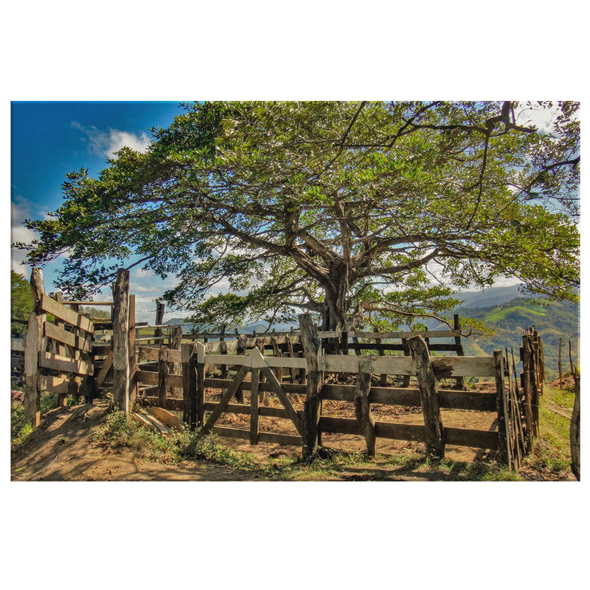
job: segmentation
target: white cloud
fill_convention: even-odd
[[[38,235],[33,230],[26,228],[23,224],[24,220],[31,217],[31,212],[33,205],[31,202],[19,195],[14,198],[11,209],[11,243],[20,242],[27,244],[31,244]],[[11,269],[18,273],[28,275],[31,268],[27,265],[22,265],[26,258],[27,252],[13,247],[11,249]]]
[[[107,131],[101,131],[95,127],[87,128],[74,121],[70,124],[83,133],[88,144],[89,151],[96,154],[112,158],[114,153],[118,151],[124,147],[128,147],[139,152],[145,152],[151,143],[149,136],[143,132],[139,135],[121,130],[110,129]]]

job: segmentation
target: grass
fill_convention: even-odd
[[[33,432],[33,427],[30,421],[26,421],[24,403],[19,401],[11,401],[11,448],[14,449],[18,446],[24,444]],[[40,403],[40,407],[41,415],[58,407],[58,393],[45,392],[41,394]],[[66,399],[69,406],[79,403],[77,398],[69,395]],[[12,386],[12,390],[24,390],[23,386]]]
[[[114,412],[108,416],[105,422],[92,437],[93,442],[102,444],[108,448],[127,447],[138,457],[169,464],[188,460],[192,461],[214,463],[234,468],[244,468],[249,467],[254,463],[251,455],[237,453],[218,444],[214,436],[204,436],[200,428],[192,432],[186,427],[182,432],[174,432],[167,438],[154,432],[137,421],[121,412]]]
[[[538,438],[535,440],[532,454],[525,459],[525,465],[541,473],[565,475],[571,467],[570,432],[570,420],[552,411],[550,407],[556,407],[571,413],[574,401],[573,387],[565,387],[561,390],[558,388],[545,385],[539,412],[540,425]]]

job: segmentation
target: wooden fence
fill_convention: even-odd
[[[113,289],[113,301],[102,304],[112,306],[112,336],[108,342],[95,342],[93,322],[75,310],[80,304],[98,305],[92,302],[62,301],[46,296],[40,271],[34,268],[31,281],[35,303],[25,343],[25,397],[28,415],[38,426],[40,391],[57,391],[63,404],[67,394],[84,395],[90,402],[110,376],[115,407],[129,413],[134,401],[182,410],[185,423],[224,436],[244,438],[256,445],[259,441],[302,445],[304,457],[316,452],[323,432],[364,435],[369,455],[375,453],[375,438],[424,442],[429,455],[444,457],[446,444],[497,450],[501,461],[516,467],[532,447],[532,440],[538,431],[538,402],[543,380],[542,342],[534,330],[524,335],[521,353],[524,369],[518,384],[515,361],[504,351],[495,351],[493,357],[465,357],[463,351],[456,317],[454,330],[415,333],[409,332],[319,332],[307,313],[300,317],[300,330],[263,336],[236,334],[233,340],[225,340],[226,333],[216,342],[184,342],[181,328],[176,326],[168,339],[168,346],[149,347],[136,340],[135,297],[129,294],[129,272],[121,268]],[[497,430],[485,431],[444,427],[441,420],[440,408],[494,412],[497,416]],[[411,425],[375,421],[370,404],[422,407],[424,425]],[[436,387],[439,379],[461,381],[466,377],[494,378],[497,391],[490,393]],[[258,420],[264,416],[290,419],[297,435],[262,432]],[[354,406],[355,420],[322,416],[323,400],[347,402]],[[215,423],[224,412],[250,415],[249,430],[221,427]],[[355,374],[355,385],[325,383],[326,374]],[[322,344],[329,338],[339,341],[338,354],[325,354]],[[276,394],[283,408],[261,405],[266,393]],[[205,399],[206,387],[222,391],[221,400],[216,403]],[[305,396],[304,410],[295,410],[289,396],[295,394]],[[393,387],[386,378],[391,375],[403,377],[403,387]],[[434,338],[454,338],[455,344],[430,343]],[[431,351],[455,352],[458,356],[430,356]],[[372,374],[380,375],[379,386],[371,386]],[[385,351],[402,351],[404,356],[388,356]],[[220,379],[210,376],[212,369],[220,370]],[[47,313],[54,315],[54,323],[47,321]],[[401,344],[382,341],[400,338]],[[250,392],[249,403],[245,403],[244,392]],[[373,350],[379,355],[361,354]],[[416,386],[408,387],[414,377]]]
[[[92,400],[95,390],[93,349],[92,351],[94,327],[90,320],[62,303],[59,296],[54,300],[45,293],[42,274],[39,269],[32,269],[31,284],[33,299],[33,310],[30,314],[25,342],[24,379],[25,387],[25,404],[27,417],[32,420],[35,427],[40,423],[40,396],[42,391],[50,391],[59,393],[58,405],[64,405],[67,394],[83,395]],[[48,314],[54,317],[53,321],[48,321]]]
[[[526,423],[526,398],[523,390],[519,392],[515,377],[515,368],[505,351],[496,351],[493,357],[450,357],[430,356],[425,339],[419,334],[406,334],[410,357],[328,355],[323,353],[318,331],[302,316],[301,343],[305,351],[305,358],[290,356],[265,356],[256,345],[249,352],[245,345],[253,343],[246,338],[240,354],[221,353],[207,348],[219,348],[220,343],[184,343],[180,352],[164,348],[140,347],[138,357],[159,366],[137,372],[138,383],[149,386],[137,398],[141,403],[182,411],[185,422],[222,436],[247,439],[252,444],[263,442],[302,445],[305,456],[315,453],[323,432],[364,435],[369,455],[375,453],[375,438],[383,438],[424,442],[429,455],[444,456],[446,444],[496,450],[501,460],[511,467],[518,465],[526,452],[530,430]],[[494,412],[497,417],[497,430],[489,431],[443,427],[439,408]],[[423,407],[424,425],[410,425],[376,421],[371,413],[371,404]],[[438,388],[435,380],[475,376],[494,379],[497,391],[490,393]],[[334,400],[353,404],[356,420],[322,416],[322,400]],[[371,386],[371,374],[401,375],[416,378],[417,388]],[[297,431],[297,435],[262,432],[258,420],[263,416],[289,419]],[[249,430],[216,426],[217,421],[224,412],[251,416]],[[356,374],[356,385],[324,384],[325,373]],[[265,407],[259,402],[265,392],[276,394],[283,408]],[[236,371],[234,378],[209,378],[206,373],[215,368]],[[289,396],[294,394],[305,395],[304,410],[295,410]],[[213,402],[204,398],[207,387],[222,391],[221,400]],[[298,383],[282,372],[299,371],[306,375],[305,383]],[[182,387],[182,397],[168,397],[167,390]],[[181,366],[178,375],[170,372],[171,362]],[[244,392],[250,392],[249,403],[244,403]]]

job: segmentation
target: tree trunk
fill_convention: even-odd
[[[347,264],[340,263],[331,267],[330,272],[331,282],[325,286],[325,294],[323,314],[322,329],[326,331],[345,331],[347,328],[347,314],[348,274],[348,269]],[[327,354],[336,354],[340,346],[340,340],[336,338],[331,338],[325,347]]]

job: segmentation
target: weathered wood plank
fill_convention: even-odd
[[[278,367],[299,369],[303,369],[307,368],[307,362],[305,358],[278,357],[272,357],[266,356],[265,359],[267,366],[272,367]]]
[[[138,349],[138,358],[143,360],[155,362],[159,360],[159,353],[160,347],[152,347],[140,346]],[[168,349],[168,356],[169,362],[174,363],[182,363],[181,350],[174,350]]]
[[[97,388],[101,387],[109,372],[112,367],[113,361],[113,355],[112,350],[109,349],[107,357],[97,377]]]
[[[173,428],[180,431],[183,429],[184,423],[182,420],[170,412],[157,406],[152,406],[150,409],[150,413],[168,427]]]
[[[496,397],[494,393],[485,393],[437,389],[440,408],[451,409],[461,409],[496,412]],[[392,388],[375,387],[371,388],[369,398],[371,404],[410,406],[417,407],[422,405],[418,389]],[[354,386],[326,384],[322,389],[322,398],[328,400],[354,402]]]
[[[139,370],[136,375],[138,383],[142,384],[153,385],[158,385],[158,372],[151,371],[147,371]]]
[[[213,378],[206,378],[204,381],[204,386],[209,388],[218,389],[227,389],[231,384],[233,380],[225,380]],[[287,394],[305,394],[307,390],[307,386],[298,384],[282,383],[281,386]],[[273,392],[272,387],[267,383],[259,383],[259,391],[268,392]],[[244,391],[251,390],[251,382],[245,381],[240,385],[239,390]]]
[[[350,343],[347,348],[355,351],[358,350],[393,351],[404,351],[404,344],[388,344],[354,343]],[[433,343],[429,345],[429,350],[439,352],[458,352],[462,347],[455,344],[441,344]]]
[[[68,332],[66,330],[48,322],[46,322],[44,326],[45,336],[62,343],[86,352],[89,352],[93,350],[91,336],[83,332],[79,334]],[[61,356],[65,356],[63,353]]]
[[[400,357],[357,356],[327,355],[322,356],[322,369],[326,372],[338,373],[342,372],[359,373],[359,361],[367,363],[371,373],[382,373],[398,375],[414,375],[415,373],[413,362],[410,358]]]
[[[54,392],[62,394],[67,394],[69,390],[68,383],[69,379],[65,377],[39,376],[39,390],[42,391]]]
[[[47,295],[43,294],[41,297],[40,304],[42,310],[55,316],[65,322],[89,333],[94,333],[94,326],[92,321],[70,309],[64,305],[58,303]]]
[[[72,359],[45,352],[39,352],[39,366],[45,368],[67,373],[75,373],[81,375],[91,375],[93,368],[91,364],[85,361]]]
[[[371,373],[397,375],[415,375],[416,373],[412,357],[347,356],[337,355],[324,355],[323,360],[323,370],[327,372],[345,372],[358,373],[359,361],[369,362]],[[430,359],[435,377],[439,379],[462,376],[467,377],[472,376],[487,377],[494,376],[493,367],[493,359],[489,357],[431,357]]]
[[[460,336],[460,330],[440,330],[436,331],[406,332],[349,332],[349,337],[376,339],[408,339],[412,337],[419,336],[423,338],[446,338]],[[320,337],[326,337],[320,333]]]

